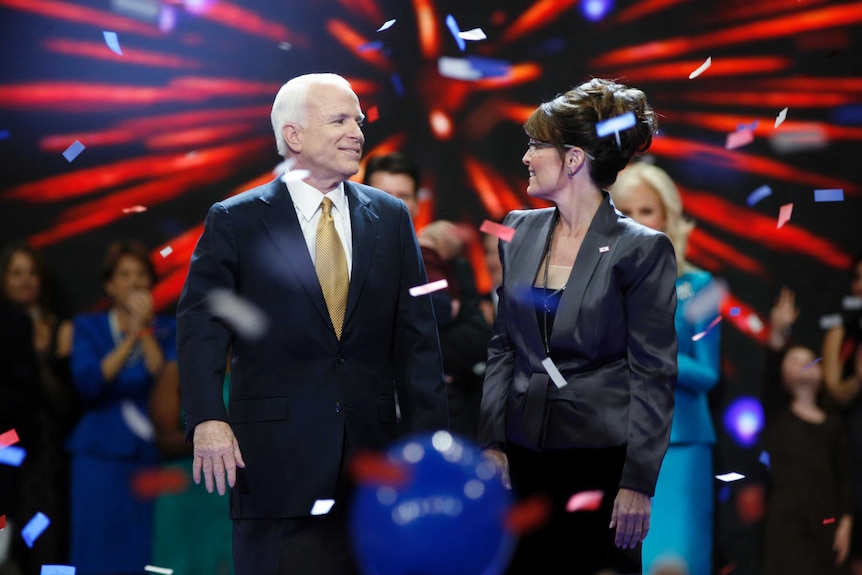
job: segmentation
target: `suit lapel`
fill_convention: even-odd
[[[514,297],[529,304],[516,306],[519,311],[519,321],[523,328],[525,341],[541,341],[542,337],[537,319],[534,291],[535,279],[547,249],[547,243],[551,228],[555,219],[555,208],[539,210],[534,217],[527,217],[526,221],[518,227],[511,247],[512,253],[509,262],[517,262],[521,265],[514,266],[510,273],[511,288],[507,291]]]
[[[617,214],[609,199],[607,192],[603,192],[603,200],[593,219],[580,248],[561,299],[551,338],[551,346],[566,345],[576,327],[586,289],[596,269],[603,258],[611,257],[613,246],[613,227],[617,220]]]
[[[358,302],[360,292],[369,271],[371,261],[375,246],[380,219],[370,205],[370,197],[346,180],[344,187],[348,200],[352,233],[352,267],[345,318],[345,326]]]
[[[278,179],[270,183],[258,199],[269,207],[262,212],[261,219],[277,249],[284,259],[284,267],[306,291],[310,300],[327,323],[332,325],[317,275],[290,195],[284,184]]]

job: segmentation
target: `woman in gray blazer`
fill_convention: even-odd
[[[557,565],[560,573],[592,575],[602,569],[612,569],[618,574],[641,573],[640,545],[649,530],[650,501],[669,438],[677,367],[677,340],[674,327],[676,262],[669,237],[639,224],[616,211],[606,190],[634,155],[647,151],[658,122],[642,91],[595,78],[539,106],[524,125],[530,142],[522,160],[529,170],[528,195],[553,203],[553,207],[511,212],[502,223],[516,230],[512,241],[499,243],[504,274],[494,335],[490,343],[481,410],[480,440],[488,455],[508,472],[518,498],[544,497],[551,505],[547,522],[521,537],[508,573],[534,573],[537,565]],[[567,512],[567,502],[576,492],[600,491],[603,499],[598,509]]]

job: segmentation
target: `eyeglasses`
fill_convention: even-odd
[[[535,141],[537,140],[529,140],[527,145],[528,151],[531,156],[535,153],[535,151],[547,148],[551,148],[556,147],[553,143],[547,142]]]

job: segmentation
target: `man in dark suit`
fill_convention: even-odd
[[[396,439],[396,390],[405,434],[448,428],[446,394],[434,314],[429,296],[411,297],[408,288],[426,283],[426,274],[409,214],[403,203],[376,189],[346,181],[358,171],[364,138],[360,127],[364,118],[357,97],[346,80],[331,73],[297,76],[282,87],[273,103],[272,120],[278,148],[291,170],[286,176],[212,206],[191,262],[188,278],[178,305],[179,368],[188,435],[194,439],[193,479],[223,494],[229,484],[234,532],[234,560],[236,575],[264,575],[280,573],[354,573],[346,527],[346,499],[351,492],[344,468],[350,454],[363,449],[384,449]],[[266,314],[268,328],[260,338],[243,337],[230,328],[232,314],[213,305],[212,290],[225,290]],[[232,374],[228,411],[222,401],[222,385],[228,348]]]

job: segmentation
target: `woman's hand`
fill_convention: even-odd
[[[498,449],[485,449],[482,453],[483,456],[493,461],[501,471],[501,480],[505,489],[511,489],[511,481],[509,475],[509,468],[507,456],[504,452]]]
[[[153,301],[150,292],[141,290],[130,293],[126,302],[126,307],[132,323],[130,331],[131,335],[135,335],[141,330],[149,326],[153,319]]]
[[[640,492],[621,487],[614,502],[611,521],[608,528],[616,528],[615,545],[620,548],[633,548],[644,540],[648,535],[651,505],[650,497]]]

